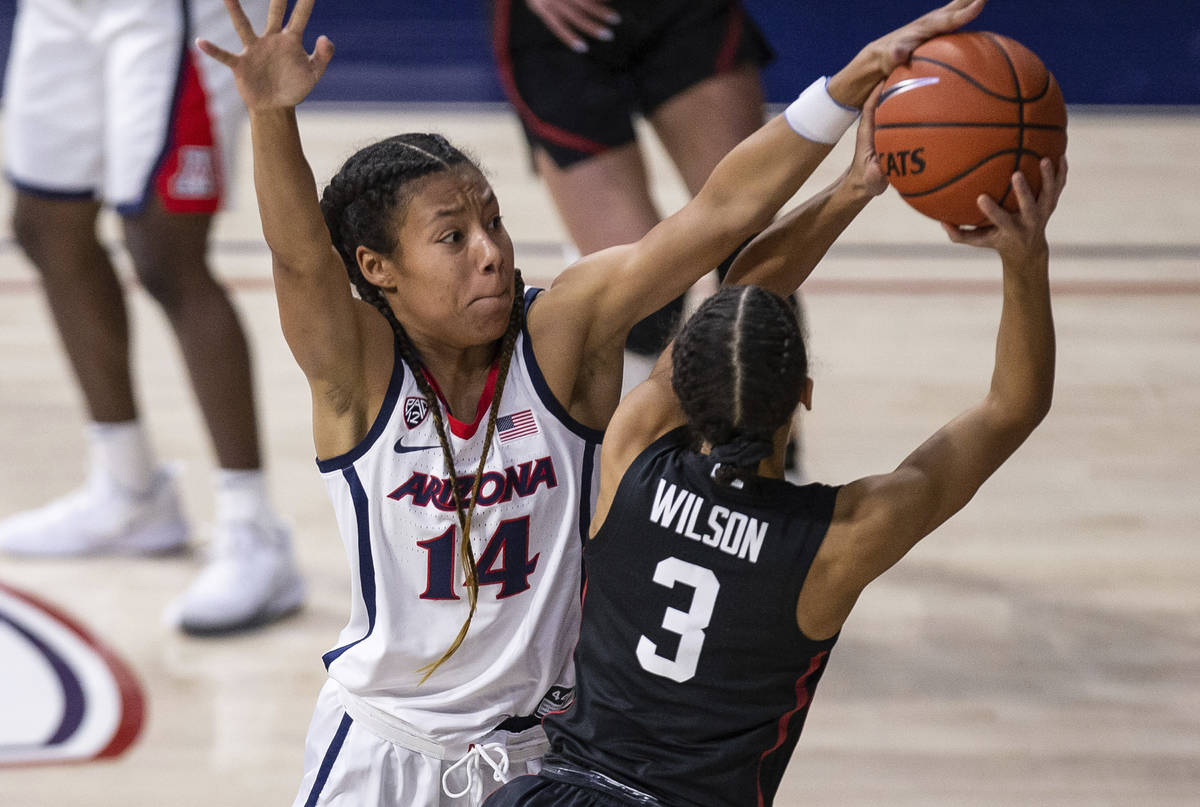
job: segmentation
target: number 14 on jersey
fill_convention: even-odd
[[[529,558],[529,516],[502,521],[490,538],[485,548],[476,561],[478,585],[498,585],[497,600],[523,593],[530,588],[529,578],[535,570],[541,553]],[[428,572],[426,589],[419,598],[433,600],[457,600],[455,577],[456,558],[458,553],[457,538],[457,526],[451,526],[438,537],[417,542],[428,554]]]

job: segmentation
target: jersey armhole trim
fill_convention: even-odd
[[[394,361],[391,378],[381,408],[368,432],[359,444],[346,453],[325,459],[316,458],[316,462],[319,472],[326,473],[341,470],[351,465],[365,454],[375,443],[383,432],[395,409],[405,377],[405,365],[400,353],[398,340],[394,346]]]
[[[361,481],[353,467],[349,467],[342,472],[349,491],[355,512],[360,590],[368,620],[367,630],[362,637],[329,651],[322,656],[322,662],[327,670],[343,653],[371,636],[376,623],[377,605],[374,563],[372,553],[368,499]]]
[[[523,357],[529,372],[530,379],[539,398],[550,413],[565,426],[578,436],[592,443],[600,443],[605,432],[584,425],[575,420],[558,400],[550,389],[537,363],[526,321],[522,328],[522,347]],[[538,288],[530,288],[525,293],[526,313],[542,290]]]

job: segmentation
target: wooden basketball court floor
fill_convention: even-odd
[[[1070,181],[1051,229],[1059,359],[1055,403],[1047,421],[966,508],[867,591],[844,629],[776,803],[783,805],[1200,805],[1200,192],[1200,116],[1195,112],[1071,110]],[[128,661],[147,691],[148,718],[140,740],[117,760],[76,765],[0,769],[0,806],[262,805],[290,803],[299,782],[304,732],[324,674],[319,655],[331,646],[348,613],[348,571],[313,458],[307,389],[281,338],[249,178],[246,142],[231,207],[217,225],[212,260],[233,293],[252,340],[271,493],[291,524],[312,597],[301,615],[247,636],[212,640],[184,638],[161,624],[161,611],[199,569],[200,557],[42,561],[0,560],[0,580],[50,601],[73,614]],[[997,258],[945,242],[940,229],[889,194],[869,207],[817,271],[806,292],[816,388],[814,411],[803,416],[804,464],[810,478],[836,482],[891,468],[923,438],[985,392],[1000,301]],[[85,457],[80,402],[31,271],[13,244],[7,220],[0,230],[0,517],[39,504],[81,482]],[[302,111],[304,136],[319,182],[356,146],[400,130],[440,130],[477,153],[489,170],[528,280],[546,284],[562,266],[563,232],[527,163],[517,124],[501,107],[316,107]],[[131,289],[137,380],[144,416],[162,457],[183,463],[184,499],[202,548],[211,505],[209,448],[164,320],[138,288]],[[657,149],[651,162],[665,208],[681,203],[679,185]],[[849,158],[843,143],[802,194],[832,180]]]

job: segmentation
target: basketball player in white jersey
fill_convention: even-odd
[[[239,55],[202,41],[202,50],[231,68],[250,114],[256,185],[285,337],[312,390],[314,442],[346,548],[354,585],[350,619],[337,644],[324,658],[329,674],[309,730],[305,776],[295,804],[394,804],[409,807],[476,803],[508,775],[534,771],[546,746],[538,718],[568,702],[574,681],[569,659],[579,621],[581,543],[592,513],[597,441],[618,399],[624,341],[632,324],[680,294],[752,234],[764,229],[857,116],[856,106],[919,42],[974,18],[984,2],[958,0],[867,46],[833,78],[816,81],[789,109],[727,155],[695,199],[636,243],[592,254],[562,274],[548,290],[525,293],[495,195],[479,168],[439,135],[405,133],[368,146],[350,157],[317,200],[294,114],[332,59],[332,43],[320,36],[310,56],[301,41],[314,0],[298,0],[285,24],[285,0],[272,0],[261,36],[235,0],[226,1],[244,47]]]
[[[235,36],[219,0],[22,0],[18,7],[4,93],[6,173],[16,188],[14,236],[40,273],[53,317],[81,388],[90,418],[91,474],[83,490],[47,506],[0,522],[0,550],[19,555],[139,554],[169,551],[184,546],[188,531],[172,479],[156,459],[139,418],[131,378],[128,323],[121,284],[95,231],[98,212],[106,204],[120,215],[127,247],[142,286],[162,307],[178,341],[218,458],[215,539],[211,562],[172,610],[172,617],[188,632],[217,633],[251,627],[298,608],[304,596],[303,584],[294,566],[289,536],[268,501],[261,467],[247,342],[227,295],[211,275],[205,259],[207,235],[226,183],[242,109],[229,72],[203,58],[190,44],[197,33],[226,43]]]

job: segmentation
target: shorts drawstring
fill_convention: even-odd
[[[486,762],[491,769],[494,780],[501,783],[506,782],[509,765],[509,759],[507,749],[503,744],[492,742],[481,744],[472,744],[465,755],[444,771],[442,778],[442,790],[449,798],[460,798],[469,794],[472,805],[481,805],[483,797],[483,782],[480,761]],[[452,792],[448,783],[449,775],[458,768],[466,765],[467,785],[461,792]],[[488,751],[497,754],[498,760],[492,758]]]

